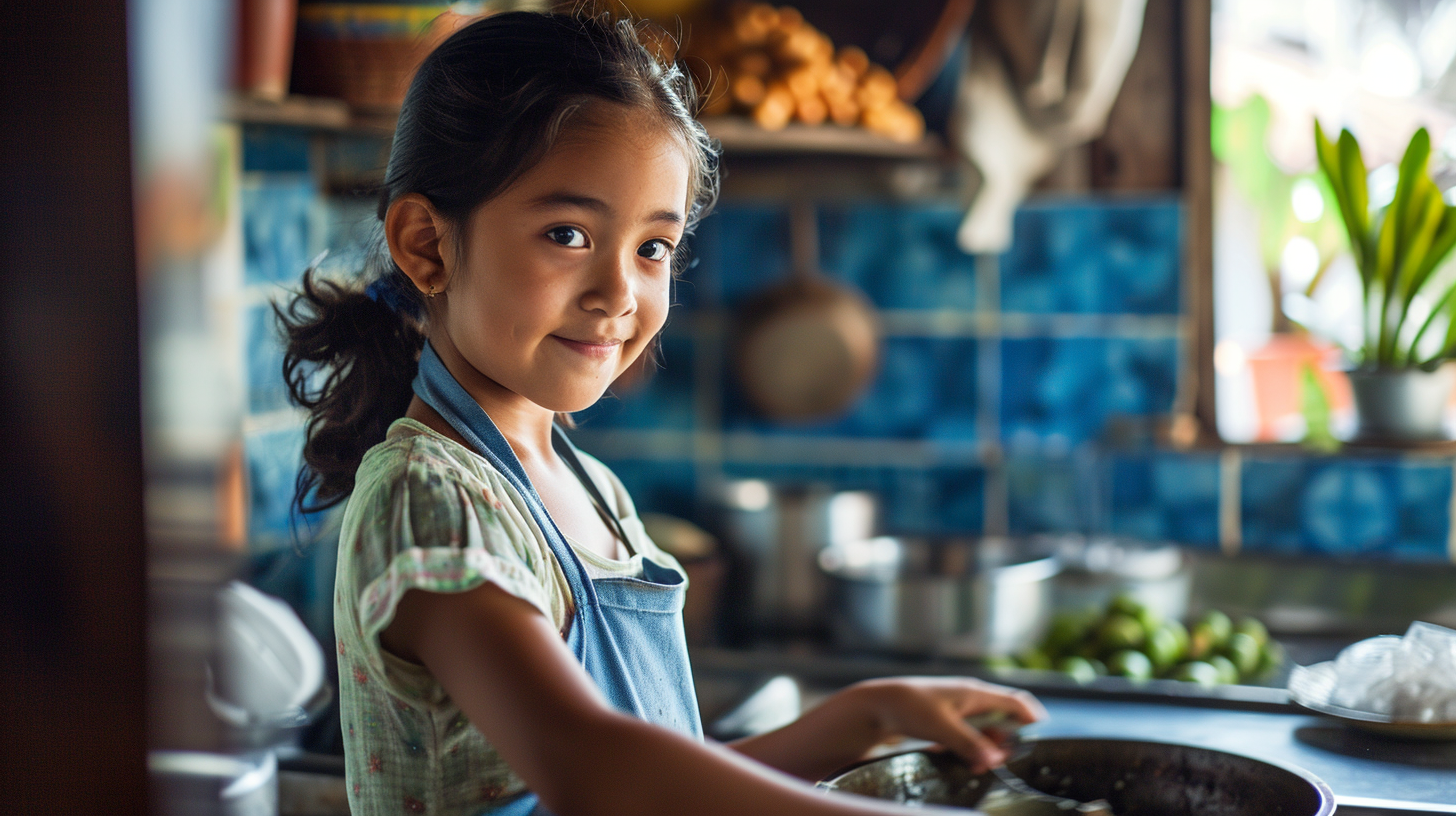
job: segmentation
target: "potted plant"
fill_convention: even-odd
[[[1315,122],[1315,138],[1319,165],[1333,192],[1360,278],[1362,289],[1362,345],[1356,354],[1357,366],[1349,372],[1358,418],[1357,441],[1400,443],[1446,438],[1442,420],[1456,372],[1444,364],[1456,351],[1456,282],[1438,271],[1456,244],[1456,207],[1449,206],[1427,170],[1432,144],[1424,127],[1413,135],[1401,160],[1394,197],[1387,206],[1372,210],[1367,187],[1367,172],[1356,138],[1345,129],[1334,144]]]

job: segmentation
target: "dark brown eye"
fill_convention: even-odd
[[[586,237],[583,231],[577,228],[568,226],[560,226],[549,229],[546,234],[551,240],[563,246],[577,248],[586,247]]]
[[[657,261],[665,260],[669,255],[671,251],[670,245],[665,241],[655,239],[645,243],[639,247],[637,254],[642,257]]]

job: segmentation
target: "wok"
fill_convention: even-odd
[[[1040,791],[1083,801],[1106,800],[1118,816],[1327,816],[1336,808],[1332,792],[1322,781],[1305,771],[1234,754],[1183,745],[1109,739],[1053,738],[1025,741],[1023,753],[1008,763],[1009,769]],[[904,803],[976,807],[996,785],[994,774],[975,774],[955,755],[937,751],[911,751],[857,764],[820,783],[823,788]]]

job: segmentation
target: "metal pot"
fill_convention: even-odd
[[[740,604],[739,614],[751,621],[754,635],[812,635],[823,628],[826,582],[815,563],[820,550],[836,542],[863,540],[875,534],[878,521],[878,497],[869,491],[836,491],[824,486],[775,485],[762,480],[750,479],[727,482],[720,498],[724,537],[742,560],[748,589],[745,610]]]
[[[1120,816],[1276,816],[1328,816],[1335,811],[1334,796],[1326,784],[1308,772],[1229,753],[1175,744],[1107,739],[1067,738],[1028,741],[1029,753],[1008,762],[1008,767],[1037,790],[1086,802],[1104,798]],[[909,804],[975,807],[994,786],[993,774],[973,775],[962,760],[948,753],[913,751],[854,765],[819,784],[824,788]]]
[[[934,654],[969,657],[1008,654],[1033,643],[1045,629],[1052,607],[1052,580],[1061,567],[1054,557],[1022,550],[1005,540],[993,539],[879,537],[863,541],[839,543],[820,552],[819,565],[830,580],[831,633],[837,646],[912,654]]]
[[[1192,581],[1190,561],[1181,548],[1170,543],[1137,541],[1130,539],[1065,537],[1056,542],[1055,551],[1065,569],[1056,578],[1056,609],[1074,611],[1105,608],[1112,597],[1119,594],[1130,596],[1164,619],[1181,620],[1187,617]]]

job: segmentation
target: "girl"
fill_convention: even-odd
[[[665,322],[678,247],[716,198],[716,147],[692,116],[693,88],[685,74],[639,45],[633,25],[603,18],[511,13],[484,18],[453,35],[425,60],[407,94],[394,140],[380,210],[386,247],[375,279],[363,293],[306,275],[302,292],[281,316],[290,337],[285,373],[294,397],[312,412],[297,502],[323,508],[345,500],[334,606],[350,801],[355,816],[551,812],[562,814],[852,814],[900,812],[878,802],[817,794],[808,784],[895,735],[939,741],[981,768],[1004,759],[997,745],[963,721],[970,714],[998,709],[1028,723],[1043,714],[1028,695],[968,680],[896,679],[856,684],[778,731],[726,746],[703,742],[679,615],[686,581],[679,565],[648,539],[621,484],[603,464],[573,448],[553,419],[590,406],[650,346]]]

